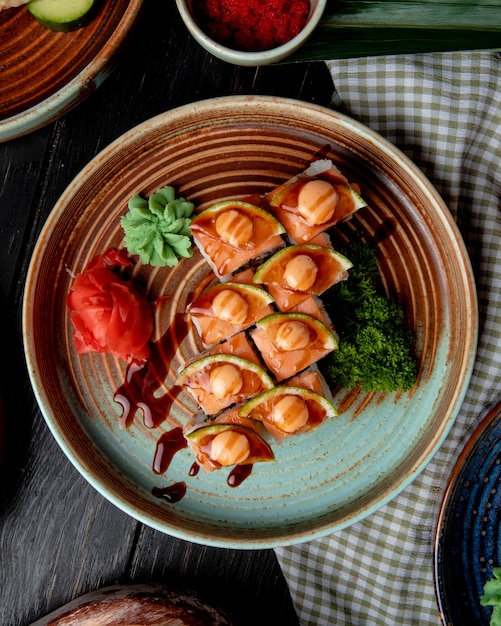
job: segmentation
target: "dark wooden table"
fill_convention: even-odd
[[[242,624],[292,626],[298,623],[283,576],[272,550],[243,551],[201,546],[160,533],[135,521],[106,500],[78,474],[53,439],[37,407],[25,369],[21,327],[22,294],[29,261],[41,227],[59,196],[84,165],[105,146],[132,127],[157,114],[192,101],[232,94],[255,94],[278,95],[328,105],[333,86],[324,63],[300,63],[261,68],[241,68],[223,63],[205,53],[192,39],[179,18],[174,2],[146,2],[144,12],[118,61],[114,73],[89,98],[59,120],[24,137],[0,144],[0,282],[2,343],[0,389],[4,397],[5,413],[4,453],[0,489],[0,626],[25,626],[80,595],[103,586],[136,582],[160,582],[174,588],[190,588],[205,600],[223,605],[239,616]]]

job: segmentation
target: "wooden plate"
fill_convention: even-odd
[[[103,0],[103,5],[95,19],[88,26],[69,33],[54,32],[42,26],[32,18],[25,6],[6,10],[0,12],[0,65],[2,77],[0,83],[0,141],[8,140],[28,133],[54,120],[72,108],[96,89],[111,72],[113,59],[138,16],[143,0]]]
[[[477,337],[477,308],[473,277],[464,245],[447,208],[425,177],[401,152],[366,127],[331,110],[293,100],[265,97],[239,96],[204,101],[178,108],[145,122],[118,139],[90,162],[63,194],[48,219],[34,251],[24,294],[23,333],[29,372],[38,403],[58,443],[82,474],[106,497],[134,517],[162,531],[200,543],[236,547],[264,547],[305,541],[344,527],[370,514],[402,490],[422,469],[447,435],[462,401],[474,361]],[[275,448],[276,463],[256,463],[251,475],[237,488],[228,483],[228,471],[189,475],[194,458],[187,449],[177,453],[164,476],[152,471],[155,448],[162,434],[191,418],[195,408],[186,393],[177,394],[173,386],[178,368],[200,348],[194,332],[182,324],[187,301],[208,276],[208,267],[199,253],[171,269],[155,269],[135,264],[133,275],[153,302],[160,294],[168,298],[157,317],[158,333],[155,350],[161,354],[165,370],[153,373],[154,391],[169,418],[157,428],[148,428],[139,416],[129,428],[120,428],[121,408],[113,396],[125,380],[125,364],[98,354],[76,355],[65,302],[73,274],[80,272],[92,257],[122,243],[120,221],[132,193],[148,195],[169,183],[201,209],[213,201],[256,192],[262,193],[300,171],[320,152],[335,161],[351,180],[359,182],[369,206],[335,232],[337,242],[360,239],[377,243],[379,265],[387,292],[399,295],[409,326],[415,331],[420,377],[412,393],[368,395],[351,390],[336,392],[335,402],[342,415],[303,437],[292,437]],[[153,495],[154,487],[163,489],[184,483],[187,494],[174,504]]]

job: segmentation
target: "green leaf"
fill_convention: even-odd
[[[501,626],[501,567],[495,567],[493,570],[493,577],[484,583],[483,593],[480,597],[480,604],[483,606],[494,606],[490,621],[490,626]]]
[[[485,0],[445,2],[438,0],[337,0],[328,2],[320,23],[306,43],[295,53],[281,63],[286,63],[372,56],[383,54],[396,54],[483,49],[501,49],[501,21],[499,17],[500,5],[499,0]]]

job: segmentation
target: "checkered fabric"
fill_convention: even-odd
[[[487,410],[501,400],[501,56],[495,52],[462,52],[353,59],[327,62],[335,85],[332,106],[379,132],[409,156],[434,184],[448,206],[461,231],[471,258],[478,290],[480,321],[479,345],[473,374],[461,409],[448,438],[421,474],[397,497],[366,519],[330,536],[295,546],[275,549],[289,587],[302,626],[439,626],[441,622],[435,595],[433,577],[433,541],[437,515],[450,472],[460,451]]]

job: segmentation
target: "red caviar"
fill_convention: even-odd
[[[217,42],[231,48],[252,52],[274,48],[287,42],[297,35],[304,27],[307,21],[310,9],[310,0],[195,0],[194,5],[195,16],[203,30]]]

